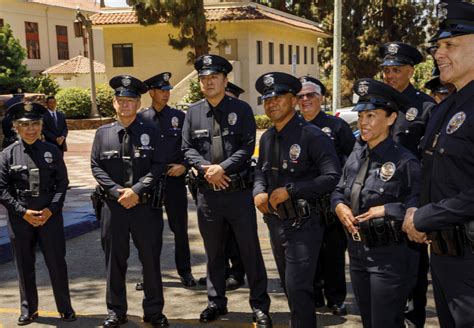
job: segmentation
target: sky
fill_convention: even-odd
[[[126,7],[126,0],[105,0],[106,6],[119,7]]]

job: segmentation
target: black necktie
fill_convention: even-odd
[[[269,195],[274,189],[278,188],[279,178],[280,155],[280,144],[278,139],[278,135],[275,131],[271,144],[271,155],[270,160],[271,168],[270,166],[271,172],[271,180],[269,184]]]
[[[57,129],[58,126],[57,117],[56,115],[56,112],[53,111],[52,114],[53,120]]]
[[[223,148],[221,133],[220,125],[218,121],[218,117],[216,116],[216,112],[214,109],[213,124],[212,145],[211,153],[212,163],[213,164],[217,164],[221,163],[224,159],[224,155]]]
[[[132,144],[131,139],[130,132],[127,128],[126,130],[125,128],[124,133],[122,140],[122,158],[124,165],[125,170],[124,171],[124,187],[131,187],[133,184],[133,180],[132,157]]]
[[[355,216],[359,214],[360,200],[360,194],[365,182],[365,178],[368,170],[370,161],[368,153],[367,153],[363,163],[360,167],[356,177],[353,184],[351,191],[351,207],[353,215]]]

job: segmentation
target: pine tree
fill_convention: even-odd
[[[17,88],[21,88],[23,78],[30,76],[30,73],[27,68],[23,63],[23,61],[26,57],[26,51],[20,44],[19,40],[14,38],[12,31],[9,25],[7,24],[0,28],[0,92],[9,93],[16,90]]]

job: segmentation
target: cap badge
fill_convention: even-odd
[[[52,153],[47,151],[47,152],[44,153],[44,158],[45,162],[49,164],[53,162],[53,157]]]
[[[168,75],[170,74],[166,73],[164,74],[163,75],[163,80],[167,82],[168,81],[169,81],[170,76]]]
[[[172,127],[175,129],[177,129],[179,125],[179,121],[178,117],[174,116],[173,118],[172,116],[171,123]]]
[[[131,83],[131,81],[130,77],[126,76],[123,78],[122,78],[121,82],[124,87],[128,87]]]
[[[446,18],[447,20],[448,10],[447,8],[448,4],[444,2],[440,2],[437,6],[437,17],[440,21],[444,21]]]
[[[466,118],[466,114],[463,112],[457,112],[450,120],[446,128],[446,132],[447,134],[451,134],[455,132],[461,127],[464,122]]]
[[[272,74],[268,74],[264,76],[263,81],[264,85],[268,87],[272,86],[274,83],[274,78]]]
[[[24,104],[24,110],[28,112],[30,112],[33,108],[33,107],[32,103],[28,103],[30,102]]]
[[[228,121],[229,125],[233,126],[234,125],[236,124],[238,116],[237,115],[235,112],[230,112],[232,113],[229,113],[228,117]]]
[[[290,148],[289,152],[289,156],[292,161],[296,161],[299,157],[301,152],[301,146],[297,144],[293,144]]]
[[[418,115],[418,109],[414,107],[412,107],[408,109],[405,116],[407,121],[414,121],[415,119]]]
[[[150,142],[150,136],[147,134],[145,133],[140,136],[141,145],[142,144],[144,146],[148,146]]]
[[[389,44],[387,48],[388,53],[391,55],[395,55],[397,54],[400,47],[399,45],[395,44]]]
[[[207,66],[212,65],[212,57],[210,56],[204,56],[203,59],[203,64]]]
[[[358,86],[358,89],[357,89],[359,96],[364,96],[368,94],[369,88],[369,82],[365,81],[361,81]]]
[[[383,164],[380,170],[380,179],[385,182],[391,179],[395,173],[396,169],[396,165],[392,162],[387,162]]]

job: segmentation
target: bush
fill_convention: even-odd
[[[57,103],[58,109],[65,113],[67,118],[85,118],[89,117],[91,108],[91,103],[90,94],[88,90],[76,87],[71,88],[66,88],[59,91],[56,96]]]
[[[47,96],[52,95],[54,96],[60,89],[59,85],[54,78],[46,75],[35,75],[37,76],[24,78],[22,81],[22,88],[24,92],[39,93],[44,94]]]
[[[184,103],[191,104],[200,100],[204,98],[204,96],[201,91],[199,81],[197,80],[191,79],[190,82],[189,90],[188,94],[185,95],[182,100]]]
[[[102,117],[114,117],[116,114],[113,104],[114,90],[110,86],[106,84],[101,84],[96,87],[96,96],[98,111]]]
[[[255,115],[256,125],[257,125],[257,129],[267,129],[273,126],[273,125],[269,117],[265,115]]]

